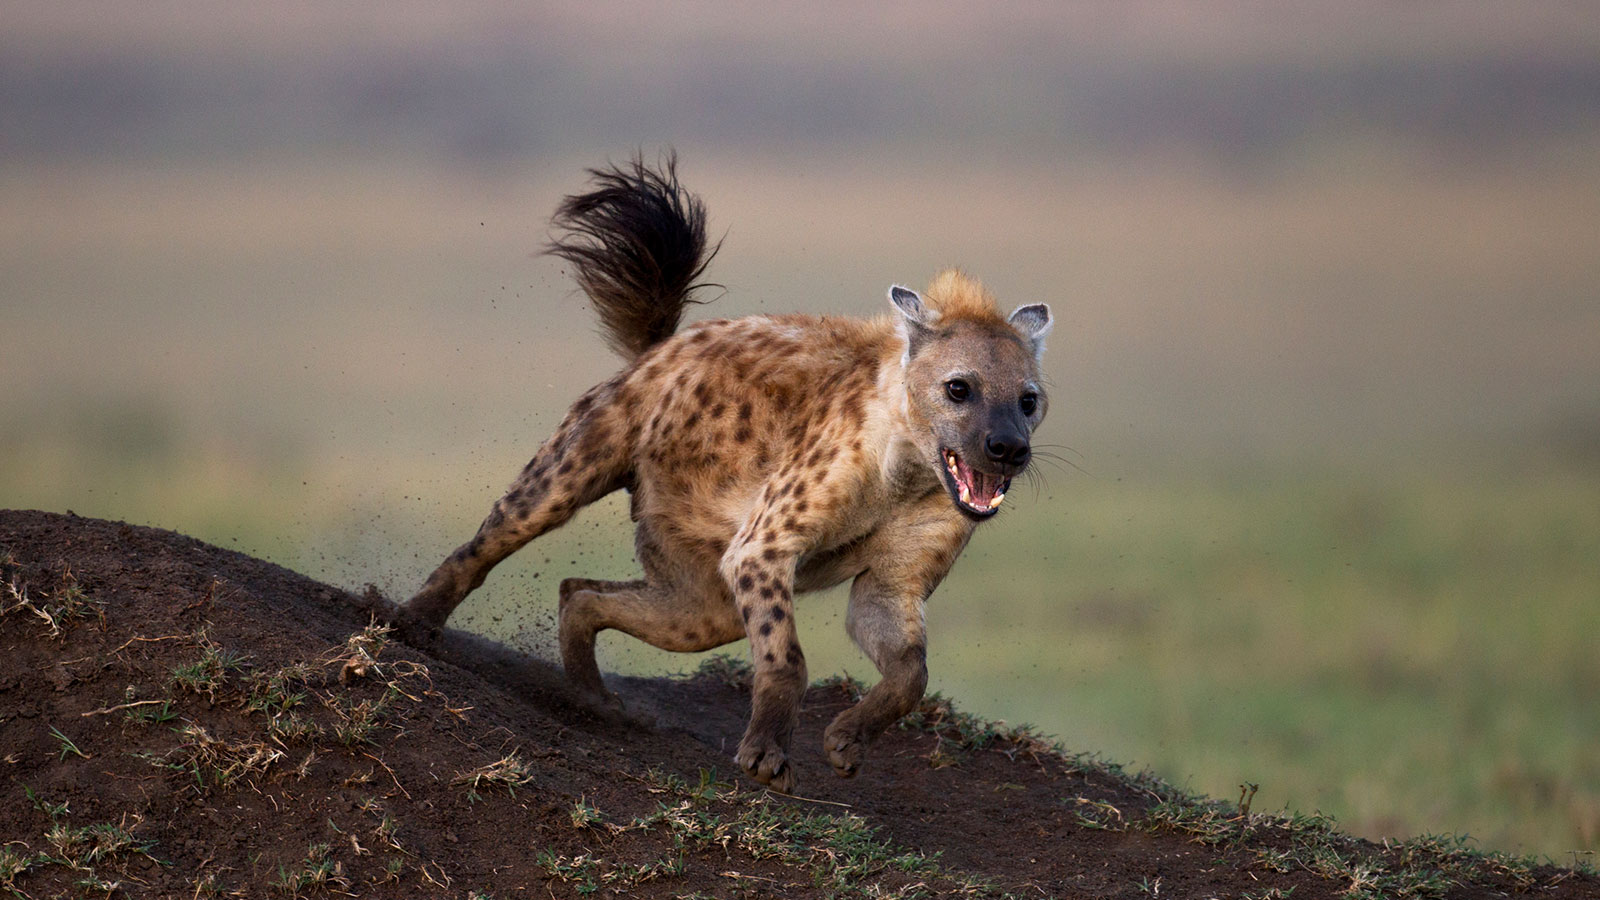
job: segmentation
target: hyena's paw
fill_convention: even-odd
[[[419,616],[413,608],[408,605],[402,606],[388,606],[384,612],[378,614],[381,621],[393,627],[401,638],[414,647],[426,649],[432,647],[439,639],[443,631],[443,622],[430,617]]]
[[[751,778],[781,793],[792,793],[796,782],[794,771],[785,751],[773,736],[745,735],[734,759]]]
[[[626,709],[620,696],[600,683],[589,685],[571,682],[572,694],[577,703],[585,709],[603,717],[619,719],[625,715]]]
[[[857,774],[869,743],[856,719],[848,710],[835,718],[824,733],[823,746],[827,759],[840,777],[849,778]]]
[[[573,699],[581,710],[608,724],[652,730],[658,726],[658,720],[654,714],[627,705],[618,694],[607,689],[603,689],[598,693],[586,693],[575,689],[572,693]]]

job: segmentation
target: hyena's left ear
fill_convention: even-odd
[[[933,333],[933,328],[938,316],[923,305],[921,298],[915,291],[899,285],[892,285],[889,291],[889,299],[898,312],[897,324],[906,342],[906,350],[902,362],[908,362],[921,346]]]
[[[1013,311],[1007,320],[1031,346],[1037,359],[1042,357],[1045,347],[1045,338],[1052,328],[1053,320],[1048,306],[1042,303],[1022,306]]]

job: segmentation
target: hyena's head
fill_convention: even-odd
[[[1007,317],[1000,314],[991,295],[976,282],[954,269],[938,274],[923,296],[898,285],[889,290],[906,344],[902,361],[910,418],[917,433],[911,436],[943,483],[956,507],[971,519],[987,519],[996,513],[1013,478],[1025,470],[1031,458],[1030,436],[1046,414],[1047,401],[1038,366],[1052,321],[1047,305],[1023,305]]]

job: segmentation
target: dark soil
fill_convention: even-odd
[[[605,719],[572,704],[551,664],[454,631],[413,646],[373,625],[391,613],[382,598],[350,595],[279,567],[166,531],[41,512],[0,512],[0,892],[27,897],[495,896],[795,897],[957,895],[1039,897],[1600,897],[1600,880],[1589,874],[1417,841],[1387,849],[1342,836],[1321,822],[1248,814],[1231,805],[1184,797],[1169,787],[956,713],[937,697],[880,741],[858,778],[840,781],[820,756],[821,729],[852,698],[853,684],[816,685],[809,693],[795,747],[802,799],[769,794],[738,775],[731,759],[749,703],[737,664],[686,680],[615,679],[631,718]]]

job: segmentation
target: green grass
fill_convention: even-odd
[[[1171,779],[1216,796],[1229,796],[1243,780],[1261,784],[1259,805],[1328,811],[1361,834],[1402,835],[1419,831],[1469,831],[1488,846],[1551,853],[1595,848],[1600,824],[1600,767],[1584,749],[1600,739],[1600,713],[1589,700],[1600,680],[1592,639],[1600,624],[1600,474],[1567,467],[1507,473],[1489,469],[1324,473],[1274,480],[1191,479],[1144,484],[1078,483],[1052,542],[984,541],[969,561],[1007,573],[1005,601],[930,607],[935,665],[948,665],[936,629],[976,637],[951,650],[954,669],[981,674],[959,689],[935,672],[935,683],[960,697],[967,708],[1038,722],[1071,745],[1150,765]],[[947,582],[943,597],[962,584],[969,571]],[[1017,689],[1017,683],[1049,685],[1048,690]]]
[[[608,827],[617,830],[659,831],[670,835],[680,855],[638,867],[615,867],[609,872],[604,862],[586,857],[573,860],[547,853],[539,861],[551,874],[597,887],[609,881],[643,880],[681,869],[684,847],[737,847],[756,859],[774,859],[809,872],[813,882],[831,897],[857,896],[911,898],[933,894],[932,880],[949,893],[969,896],[998,894],[985,881],[941,868],[938,859],[894,844],[858,815],[804,810],[777,802],[765,791],[744,791],[719,779],[714,771],[701,770],[695,785],[678,775],[651,768],[644,782],[652,793],[666,796],[653,812]],[[573,816],[574,827],[588,828],[604,822],[604,814],[580,801],[585,817]],[[886,876],[889,882],[905,882],[897,888],[884,884]]]
[[[525,786],[533,780],[533,767],[519,756],[515,750],[500,759],[469,771],[461,772],[452,779],[452,784],[466,786],[466,799],[472,804],[484,799],[479,790],[504,789],[514,798],[518,787]],[[578,812],[574,811],[574,823],[578,818]]]

